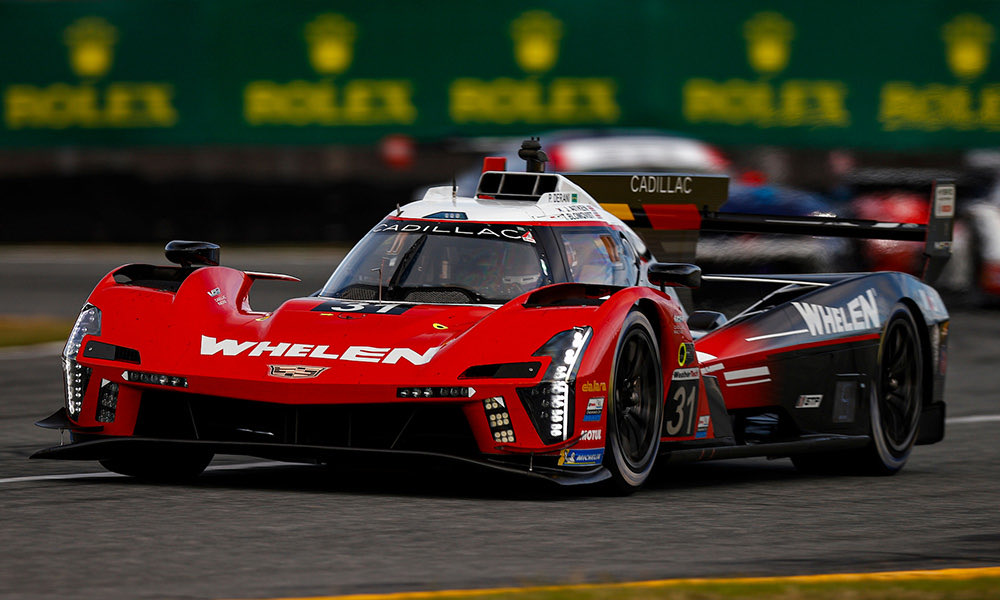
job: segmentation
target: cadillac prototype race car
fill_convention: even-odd
[[[218,452],[282,460],[341,464],[374,456],[451,459],[569,484],[599,482],[625,493],[644,484],[656,463],[758,456],[790,457],[801,469],[893,473],[904,467],[914,445],[942,440],[948,314],[936,290],[910,275],[895,273],[704,276],[705,280],[773,287],[732,319],[712,310],[686,311],[675,288],[699,286],[703,276],[693,264],[658,262],[632,227],[677,233],[678,245],[692,244],[702,229],[926,239],[929,271],[938,271],[948,252],[954,187],[938,183],[930,225],[923,226],[811,218],[744,216],[716,212],[727,199],[728,178],[709,174],[547,174],[537,141],[522,147],[528,171],[507,172],[504,160],[487,159],[475,195],[459,198],[454,187],[431,188],[423,199],[394,210],[362,239],[314,296],[289,300],[272,312],[254,312],[247,297],[254,280],[290,277],[219,267],[219,246],[202,242],[170,242],[165,255],[180,266],[125,265],[108,274],[90,295],[64,349],[65,406],[38,425],[71,431],[70,443],[39,451],[34,458],[97,460],[112,471],[140,477],[168,479],[198,475]]]

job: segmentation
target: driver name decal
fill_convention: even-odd
[[[828,334],[877,329],[881,326],[876,299],[876,291],[870,288],[863,294],[857,296],[848,302],[845,307],[833,307],[803,302],[791,302],[806,324],[811,335],[816,336]]]
[[[427,364],[440,348],[435,346],[421,353],[409,348],[384,348],[365,346],[350,346],[339,354],[329,352],[329,345],[320,345],[289,343],[285,342],[275,343],[264,341],[257,342],[251,341],[242,342],[232,339],[220,339],[201,335],[200,354],[204,356],[220,355],[225,356],[246,356],[257,357],[266,354],[270,357],[280,357],[293,358],[306,357],[327,360],[337,360],[389,364],[398,364],[402,359],[414,365]]]

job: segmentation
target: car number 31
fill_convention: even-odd
[[[698,402],[698,382],[697,369],[678,369],[674,371],[666,402],[663,427],[663,437],[688,437],[694,434]]]

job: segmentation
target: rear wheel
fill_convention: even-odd
[[[922,375],[923,353],[916,322],[910,310],[901,304],[894,308],[883,332],[878,352],[876,377],[870,394],[869,413],[872,441],[868,447],[851,453],[830,454],[826,453],[792,456],[793,463],[801,470],[811,472],[824,471],[859,473],[894,474],[903,468],[915,443],[923,400],[923,386]]]
[[[873,443],[864,453],[864,467],[876,473],[891,474],[899,471],[906,463],[916,438],[923,398],[922,374],[923,356],[916,323],[909,309],[899,304],[894,310],[886,326],[879,349],[878,369],[878,379],[870,406],[870,415]]]
[[[616,351],[612,375],[608,417],[608,447],[604,462],[612,475],[611,484],[614,491],[630,494],[644,483],[652,470],[659,447],[663,413],[663,383],[659,349],[652,326],[642,313],[633,310],[623,324]]]
[[[146,450],[99,460],[100,464],[109,471],[149,481],[168,482],[176,482],[190,480],[201,474],[212,460],[213,454],[205,451],[184,449],[186,450],[166,450],[150,451]]]

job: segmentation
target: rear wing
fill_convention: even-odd
[[[932,184],[929,224],[898,223],[843,218],[774,216],[718,212],[728,198],[728,178],[721,176],[670,174],[568,174],[563,175],[583,189],[606,210],[632,226],[651,244],[658,244],[671,260],[693,262],[698,233],[704,231],[775,234],[789,234],[924,242],[924,280],[934,282],[950,257],[955,206],[955,183],[951,180],[938,180]]]

